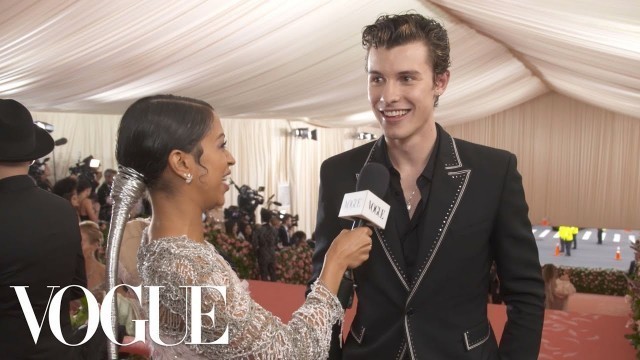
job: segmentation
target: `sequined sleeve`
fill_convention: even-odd
[[[212,342],[220,338],[228,325],[229,345],[181,345],[170,347],[163,347],[153,344],[153,358],[177,358],[236,359],[327,359],[332,325],[342,319],[343,311],[337,298],[317,281],[305,303],[296,311],[288,324],[283,324],[280,319],[263,308],[251,299],[248,289],[211,245],[194,242],[186,238],[173,238],[156,240],[142,246],[139,253],[139,268],[144,285],[164,286],[160,293],[161,312],[160,329],[161,337],[165,343],[177,342],[191,332],[185,321],[190,316],[184,312],[191,307],[185,297],[184,285],[214,285],[227,287],[226,305],[219,291],[208,288],[202,288],[202,313],[208,312],[215,306],[215,323],[206,316],[202,317],[202,342]]]

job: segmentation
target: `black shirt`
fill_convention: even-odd
[[[388,222],[387,226],[395,226],[401,242],[408,277],[412,281],[415,276],[415,271],[418,265],[417,260],[420,244],[420,239],[419,234],[423,233],[423,228],[425,224],[426,210],[432,183],[438,151],[440,136],[436,134],[436,139],[433,149],[426,166],[416,180],[416,184],[421,193],[421,198],[416,206],[413,217],[409,219],[409,212],[407,208],[407,203],[401,185],[399,172],[393,166],[389,157],[386,143],[383,138],[380,144],[381,163],[388,168],[390,175],[390,183],[388,193],[392,202],[390,205],[395,211],[391,211],[390,216],[393,220]]]

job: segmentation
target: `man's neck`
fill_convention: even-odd
[[[434,123],[430,126],[426,126],[419,132],[406,139],[397,139],[397,140],[385,138],[388,151],[389,157],[394,167],[402,174],[409,172],[421,172],[426,166],[428,162],[437,138],[437,130]]]
[[[29,162],[0,162],[0,179],[2,179],[14,176],[23,175],[28,175]]]

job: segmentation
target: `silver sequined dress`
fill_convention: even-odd
[[[302,306],[296,311],[288,324],[283,324],[280,319],[260,306],[252,299],[246,286],[211,244],[192,241],[185,236],[165,238],[150,241],[145,230],[138,253],[138,269],[144,286],[164,286],[160,291],[160,337],[165,344],[177,343],[187,335],[185,341],[175,346],[161,346],[150,340],[147,330],[147,343],[151,345],[154,360],[163,359],[327,359],[332,325],[343,318],[343,311],[337,298],[321,284],[316,283]],[[219,339],[228,324],[229,345],[187,345],[191,332],[188,324],[185,330],[185,309],[190,308],[190,300],[185,299],[185,285],[211,285],[227,287],[226,307],[220,293],[212,289],[202,288],[202,313],[208,313],[215,305],[215,325],[206,316],[202,316],[202,342],[212,342]],[[145,295],[144,311],[148,314],[148,301]]]

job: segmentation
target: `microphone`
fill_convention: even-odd
[[[237,186],[237,185],[231,178],[230,180],[230,184],[234,185],[234,187],[235,187],[237,191],[242,192],[241,188]]]
[[[378,163],[367,163],[363,168],[358,177],[356,185],[356,192],[345,194],[343,200],[338,217],[354,221],[352,228],[370,225],[381,229],[385,228],[388,217],[390,206],[381,199],[385,194],[389,186],[390,175],[386,167]],[[354,278],[352,269],[347,269],[344,275],[339,288],[337,296],[341,303],[344,309],[351,308],[355,286]]]
[[[59,146],[63,145],[67,143],[67,139],[63,137],[63,138],[58,139],[54,141],[54,144],[55,146]]]

